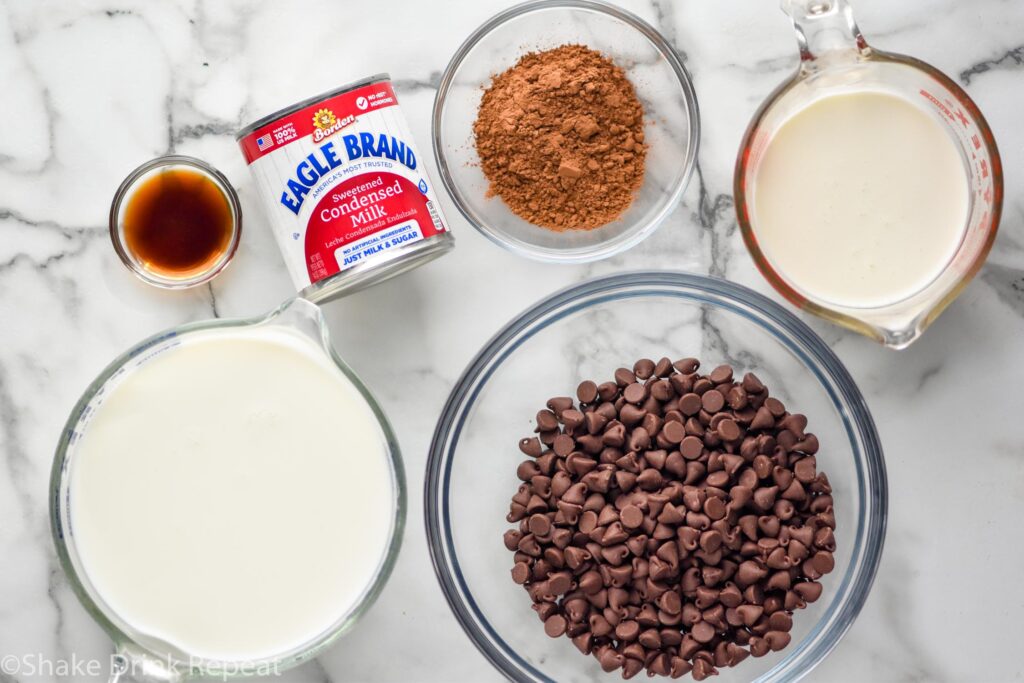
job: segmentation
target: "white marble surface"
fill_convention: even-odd
[[[502,5],[501,1],[315,3],[158,1],[43,2],[4,0],[0,6],[0,656],[107,658],[110,642],[77,603],[56,562],[47,523],[46,484],[59,429],[82,389],[115,354],[157,329],[212,316],[250,315],[269,309],[293,292],[232,135],[237,128],[265,112],[366,74],[390,70],[421,149],[428,149],[430,107],[440,71],[463,38]],[[986,113],[1004,154],[1007,199],[999,239],[985,269],[920,342],[899,354],[816,320],[811,323],[847,364],[874,412],[888,458],[891,503],[887,545],[873,593],[846,639],[809,679],[819,681],[1003,681],[1024,679],[1019,648],[1024,598],[1020,517],[1024,511],[1024,435],[1019,388],[1024,384],[1024,128],[1024,4],[1019,0],[860,0],[855,8],[866,37],[879,47],[922,57],[958,79]],[[409,476],[410,516],[400,563],[382,597],[358,628],[318,661],[286,675],[289,681],[477,681],[498,679],[451,617],[430,568],[422,522],[422,472],[434,420],[455,378],[480,345],[512,315],[554,289],[599,274],[647,266],[676,268],[728,277],[774,296],[756,272],[739,239],[730,194],[734,156],[743,128],[759,101],[795,66],[795,44],[786,20],[772,0],[696,1],[624,3],[663,31],[683,54],[693,75],[704,119],[698,171],[681,205],[650,240],[620,257],[588,267],[547,266],[519,260],[483,239],[445,203],[459,244],[453,254],[408,275],[327,307],[338,348],[379,396],[399,435]],[[181,293],[161,292],[139,283],[119,264],[107,237],[106,218],[111,196],[122,177],[142,160],[171,151],[201,156],[223,170],[240,190],[246,218],[242,244],[233,266],[209,287]],[[1,672],[0,683],[56,679]],[[397,352],[411,342],[420,350],[411,357]]]

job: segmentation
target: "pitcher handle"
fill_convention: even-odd
[[[820,66],[818,59],[857,59],[871,55],[871,49],[858,28],[848,0],[781,0],[781,8],[791,18],[799,47],[801,60],[801,72],[816,71]]]
[[[123,643],[117,645],[114,653],[111,658],[110,674],[107,683],[126,683],[130,681],[144,683],[182,683],[187,677],[186,672],[178,665],[170,660],[161,659],[131,644]]]

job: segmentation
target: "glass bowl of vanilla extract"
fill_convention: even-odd
[[[236,193],[226,177],[215,168],[196,158],[180,155],[167,155],[151,160],[132,171],[118,188],[111,206],[109,227],[114,249],[127,268],[146,283],[168,289],[188,288],[208,282],[227,266],[237,249],[241,232],[241,207]]]

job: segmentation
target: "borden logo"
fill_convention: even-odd
[[[327,137],[340,130],[349,124],[355,119],[354,115],[350,115],[339,120],[331,110],[324,108],[315,112],[312,120],[314,125],[313,138],[314,142],[318,143]]]

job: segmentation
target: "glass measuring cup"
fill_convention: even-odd
[[[775,90],[756,112],[743,138],[734,174],[734,193],[739,225],[746,245],[761,273],[785,298],[798,307],[873,338],[886,346],[902,349],[917,339],[969,282],[983,264],[997,233],[1003,198],[1002,165],[993,135],[977,106],[959,86],[939,70],[912,57],[884,52],[871,47],[860,33],[847,0],[782,0],[781,7],[792,19],[800,52],[800,64],[795,74]],[[758,241],[757,226],[750,199],[758,168],[770,140],[793,115],[826,96],[866,92],[892,95],[908,101],[941,125],[958,146],[969,184],[969,208],[962,239],[950,261],[933,280],[909,296],[885,305],[854,307],[823,301],[802,290],[771,263]]]
[[[236,320],[210,320],[178,326],[148,338],[118,357],[90,384],[70,414],[58,444],[51,473],[49,499],[51,530],[60,563],[74,592],[86,610],[113,640],[115,651],[110,663],[110,679],[181,681],[202,678],[230,678],[273,675],[311,659],[346,633],[373,604],[386,582],[397,559],[406,517],[406,497],[404,472],[397,440],[378,404],[359,379],[333,349],[321,309],[303,298],[292,298],[264,317]],[[75,459],[84,433],[106,397],[133,372],[168,351],[188,342],[191,336],[251,327],[284,328],[307,337],[325,354],[364,399],[380,427],[385,455],[390,473],[392,497],[389,536],[373,575],[351,606],[336,621],[310,639],[297,646],[264,659],[224,661],[206,659],[137,629],[110,607],[88,577],[76,541],[74,508],[71,503]],[[343,426],[343,416],[339,416],[339,427]]]

